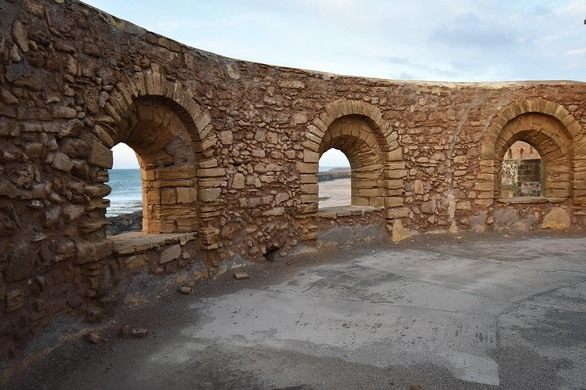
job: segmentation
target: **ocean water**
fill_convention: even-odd
[[[107,210],[107,217],[130,213],[141,210],[142,200],[142,193],[140,169],[111,169],[109,172],[109,184],[113,191],[107,197],[110,201],[110,206]],[[323,172],[336,168],[336,166],[320,166],[319,170]]]
[[[109,180],[108,185],[112,188],[112,192],[107,197],[110,201],[110,206],[107,210],[107,216],[115,216],[130,213],[141,210],[142,204],[142,189],[140,173],[140,169],[113,169],[109,171]]]

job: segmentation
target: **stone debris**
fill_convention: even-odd
[[[86,333],[85,333],[83,337],[86,342],[93,344],[99,344],[105,342],[105,341],[97,331],[91,331]]]
[[[192,288],[188,286],[181,286],[178,290],[180,293],[188,295],[187,294],[192,294]]]
[[[249,279],[249,274],[246,272],[242,272],[242,271],[240,272],[234,272],[233,277],[234,275],[234,279],[238,280],[242,280]]]
[[[119,336],[123,338],[143,338],[147,336],[148,334],[148,329],[143,327],[133,327],[129,325],[125,325],[120,328]]]

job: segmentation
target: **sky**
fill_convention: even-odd
[[[86,0],[85,2],[123,19],[191,46],[230,57],[264,63],[351,75],[406,80],[451,81],[567,80],[586,81],[586,0],[411,0],[407,1],[375,0],[172,0]],[[116,146],[115,151],[115,168],[136,167],[135,158],[127,147]],[[339,152],[322,157],[328,159],[323,165],[343,164]]]

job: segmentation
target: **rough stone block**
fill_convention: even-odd
[[[233,178],[232,183],[232,188],[235,189],[243,189],[245,185],[245,176],[241,173],[236,173]]]
[[[402,197],[385,197],[384,199],[385,207],[397,207],[402,206],[404,202]]]
[[[100,141],[96,141],[92,143],[90,153],[88,159],[88,163],[98,167],[107,169],[111,169],[113,164],[113,155],[111,150],[103,145]]]
[[[15,289],[7,292],[6,295],[6,312],[12,312],[16,311],[20,309],[24,306],[25,300],[23,291],[19,289]]]
[[[95,262],[112,254],[113,248],[113,243],[109,240],[105,240],[96,242],[81,241],[77,242],[77,264],[83,264],[93,262]]]
[[[392,151],[387,153],[386,156],[387,161],[401,161],[403,158],[402,148],[397,148],[396,149]]]
[[[179,258],[181,254],[181,248],[179,244],[175,244],[163,250],[161,253],[159,261],[160,264],[164,264]]]
[[[176,189],[177,199],[177,203],[192,203],[196,201],[197,199],[197,193],[194,187],[179,187]]]
[[[57,152],[54,158],[52,163],[52,167],[56,169],[61,171],[68,172],[73,168],[73,163],[69,157],[65,154],[61,152]]]
[[[386,210],[385,211],[385,217],[388,219],[404,218],[409,216],[409,209],[406,207],[393,207],[395,208],[390,208]]]
[[[161,191],[161,204],[166,205],[176,204],[177,202],[176,190],[173,188],[163,188]]]
[[[302,174],[317,174],[318,170],[318,164],[316,163],[312,163],[298,162],[296,165],[297,170]]]
[[[555,207],[544,216],[541,228],[546,229],[562,230],[567,229],[571,226],[571,220],[569,215],[567,211],[560,207]]]
[[[277,207],[263,212],[262,214],[265,216],[277,216],[282,215],[286,212],[285,211],[283,207]]]
[[[198,176],[203,178],[208,177],[218,177],[225,176],[226,172],[225,168],[208,168],[204,169],[199,169],[197,172]]]
[[[320,157],[319,153],[309,150],[304,150],[304,157],[303,161],[307,163],[318,163]]]
[[[207,202],[215,201],[219,198],[221,193],[221,189],[219,188],[204,188],[206,189],[201,189],[197,192],[199,193],[198,197],[200,201]]]

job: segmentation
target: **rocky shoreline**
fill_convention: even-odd
[[[123,214],[113,217],[108,217],[107,220],[109,224],[106,231],[107,235],[115,235],[126,232],[135,231],[142,231],[142,210],[140,210],[135,212],[127,214]]]

